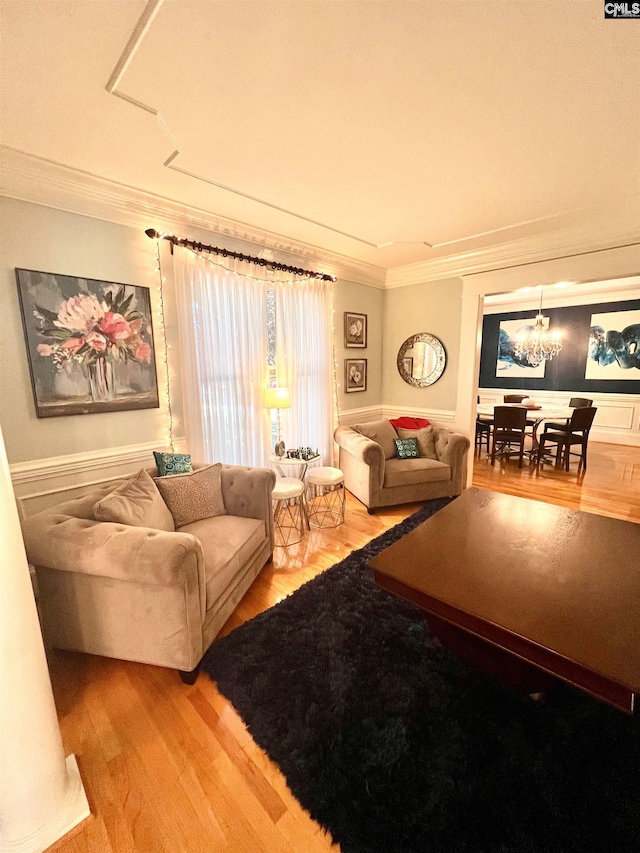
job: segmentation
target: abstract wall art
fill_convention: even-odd
[[[591,319],[589,341],[585,370],[585,379],[622,380],[640,380],[640,310],[592,314]]]
[[[515,310],[503,313],[488,313],[484,315],[479,378],[479,387],[531,391],[562,391],[589,396],[593,393],[640,394],[640,297],[544,308],[545,326],[561,331],[562,349],[558,356],[536,368],[526,366],[515,353],[515,341],[518,330],[534,323],[531,310]]]
[[[498,352],[496,366],[496,376],[500,377],[537,378],[545,376],[546,361],[542,361],[539,365],[533,366],[529,363],[526,356],[516,354],[515,350],[518,332],[530,332],[535,328],[535,322],[530,317],[525,320],[501,320],[500,325],[498,343]],[[549,325],[549,317],[543,317],[543,325],[546,330]]]

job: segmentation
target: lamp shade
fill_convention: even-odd
[[[288,389],[283,387],[275,387],[271,388],[265,389],[264,396],[264,402],[265,408],[273,409],[274,408],[291,408],[291,402]]]

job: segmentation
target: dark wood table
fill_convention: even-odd
[[[640,694],[640,524],[613,519],[532,500],[472,488],[371,560],[377,585],[419,606],[425,612],[434,633],[457,653],[499,677],[530,692],[545,690],[559,678],[631,714],[636,696]]]

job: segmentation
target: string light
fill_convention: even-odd
[[[199,252],[188,247],[180,247],[207,263],[223,269],[228,272],[232,272],[236,275],[258,282],[272,284],[276,282],[280,284],[289,284],[298,283],[301,279],[314,280],[318,280],[312,275],[298,276],[297,278],[285,279],[272,277],[266,278],[256,276],[233,269],[220,262],[215,261],[211,258],[204,256]]]
[[[155,242],[156,248],[156,260],[157,266],[156,271],[158,275],[158,314],[162,340],[162,357],[164,372],[164,389],[167,420],[167,428],[168,444],[173,452],[175,450],[173,432],[174,434],[174,423],[171,404],[170,381],[170,377],[168,355],[169,346],[167,342],[166,328],[164,306],[164,294],[163,285],[166,280],[163,276],[162,269],[160,247],[160,239]]]
[[[337,375],[337,365],[335,344],[332,344],[333,372],[335,402],[334,413],[334,428],[340,425],[340,412],[339,391],[339,387]],[[332,340],[335,340],[336,329],[335,326],[335,309],[332,312]]]
[[[169,346],[167,342],[164,309],[163,283],[167,281],[162,274],[160,243],[165,237],[174,237],[171,233],[155,231],[153,235],[156,248],[157,271],[159,278],[158,292],[159,296],[159,316],[163,345],[163,360],[165,379],[165,395],[168,420],[168,443],[174,451],[174,441],[173,437],[174,423],[171,406],[170,383],[170,375],[168,357]],[[270,284],[292,284],[300,281],[300,274],[295,278],[284,279],[275,277],[265,278],[231,269],[223,263],[214,260],[187,246],[181,247],[203,261],[237,275],[255,281]],[[339,387],[337,375],[337,367],[335,347],[332,343],[333,372],[335,403],[334,424],[339,426],[340,420]],[[310,280],[318,280],[318,275],[308,274],[301,277]],[[332,319],[332,333],[335,338],[335,320]],[[332,317],[335,318],[335,311],[332,311]],[[148,229],[147,236],[151,235]]]

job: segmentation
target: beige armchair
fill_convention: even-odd
[[[393,436],[406,437],[412,431],[395,431],[387,419],[352,428],[344,426],[335,430],[335,439],[339,447],[339,466],[345,474],[345,487],[372,512],[377,508],[433,498],[459,495],[465,487],[467,453],[470,443],[468,437],[434,425],[427,433],[434,458],[401,459],[396,457]]]
[[[94,506],[119,484],[110,483],[78,499],[33,515],[23,522],[23,532],[28,559],[35,566],[44,638],[50,646],[179,669],[184,681],[194,682],[200,660],[265,563],[273,557],[273,522],[271,494],[276,477],[271,470],[225,465],[221,469],[221,483],[225,514],[201,519],[170,530],[94,520]],[[156,469],[147,469],[155,477]]]

